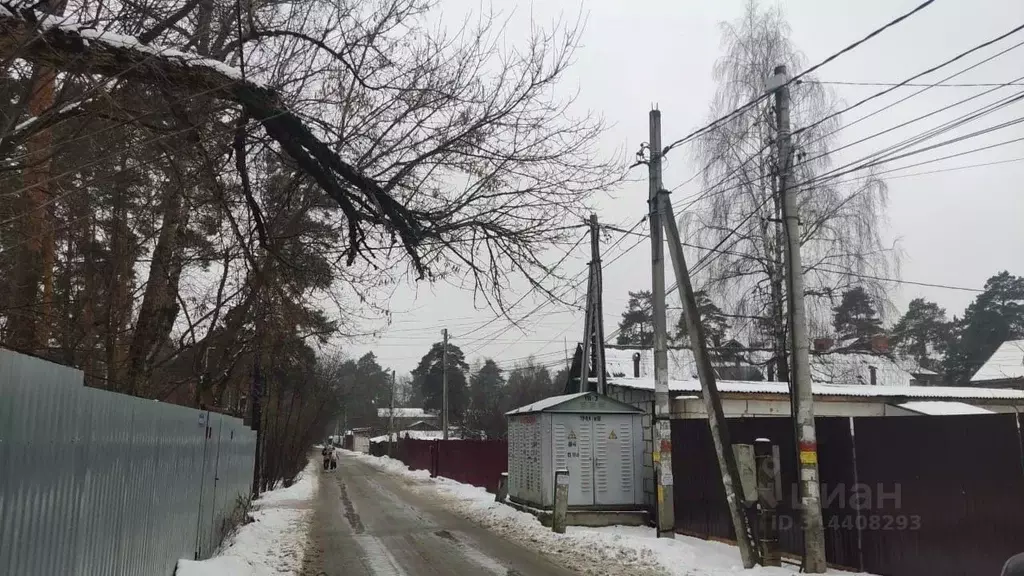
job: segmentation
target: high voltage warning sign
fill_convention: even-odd
[[[614,430],[612,430],[609,435],[609,440],[615,440],[617,439],[617,435],[616,435]]]
[[[571,440],[576,440],[577,438],[575,431],[576,430],[571,429],[569,433],[568,439]]]

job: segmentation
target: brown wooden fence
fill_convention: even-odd
[[[818,418],[816,425],[819,442],[819,473],[822,488],[828,562],[884,576],[996,576],[1007,557],[1024,550],[1024,463],[1016,418],[1012,415],[981,415],[977,416],[858,418],[852,422],[846,418]],[[734,539],[707,424],[701,420],[673,420],[673,433],[676,524],[680,531],[698,536]],[[750,443],[763,436],[780,445],[782,497],[778,507],[781,548],[797,555],[802,549],[799,515],[796,511],[796,473],[792,421],[783,417],[729,420],[733,443]]]
[[[491,493],[496,491],[500,475],[507,470],[507,442],[503,440],[417,440],[400,438],[395,447],[394,456],[414,470],[429,470],[432,476],[440,476],[487,489]],[[388,443],[382,442],[371,445],[371,454],[381,456],[388,454]]]

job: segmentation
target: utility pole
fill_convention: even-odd
[[[651,242],[652,274],[652,296],[654,340],[655,412],[653,420],[653,458],[656,470],[657,532],[658,537],[674,538],[674,503],[670,417],[670,404],[668,382],[666,307],[663,233],[657,197],[662,188],[662,163],[661,118],[659,110],[651,110],[649,116],[649,222]]]
[[[717,386],[715,373],[709,357],[704,333],[673,210],[667,191],[663,189],[658,192],[658,202],[668,240],[669,249],[682,303],[684,317],[702,389],[702,396],[708,417],[709,426],[715,448],[727,503],[744,567],[753,568],[757,561],[757,555],[747,517],[741,506],[742,498],[739,472]]]
[[[827,571],[818,473],[816,435],[809,362],[809,352],[800,248],[799,217],[795,191],[790,190],[792,161],[790,118],[790,95],[786,65],[775,67],[775,75],[769,80],[768,87],[774,91],[776,108],[779,194],[782,198],[782,212],[785,228],[788,288],[788,301],[792,356],[791,369],[791,389],[796,405],[795,417],[799,452],[799,485],[804,531],[804,568],[807,573],[821,574]]]
[[[443,341],[442,366],[442,414],[443,440],[449,440],[449,423],[448,400],[448,333],[447,329],[442,329]]]
[[[593,320],[592,309],[594,300],[593,277],[592,263],[588,265],[588,285],[586,302],[585,307],[584,330],[581,348],[581,361],[580,376],[578,392],[589,392],[589,382],[592,353],[591,347],[592,343]]]
[[[589,221],[591,241],[591,261],[590,265],[591,275],[591,307],[588,311],[591,318],[591,330],[586,336],[592,342],[595,364],[596,376],[598,381],[596,391],[600,394],[606,394],[606,375],[604,357],[604,341],[602,292],[603,288],[602,267],[600,253],[600,232],[597,215],[592,213]]]
[[[395,438],[394,421],[395,399],[395,384],[396,378],[394,369],[392,369],[390,385],[389,419],[388,429],[389,431],[388,441],[389,457],[393,456],[393,451],[394,445],[397,439]]]

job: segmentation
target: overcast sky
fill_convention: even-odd
[[[712,68],[720,53],[719,22],[735,20],[742,12],[745,0],[545,0],[532,5],[520,2],[508,30],[509,43],[525,37],[531,20],[545,24],[564,14],[571,18],[582,11],[588,20],[581,49],[563,87],[567,95],[579,90],[579,111],[594,110],[613,124],[603,139],[604,150],[634,152],[648,136],[648,112],[654,103],[662,110],[664,139],[667,143],[706,123],[714,90]],[[1024,158],[1024,141],[889,175],[889,189],[886,237],[898,242],[903,251],[902,280],[978,288],[1001,269],[1024,276],[1024,161],[923,175],[918,172]],[[394,322],[381,339],[338,343],[351,356],[374,350],[383,366],[408,373],[447,325],[453,340],[471,359],[491,357],[506,368],[531,354],[545,364],[559,361],[582,335],[581,312],[551,303],[513,329],[487,309],[475,309],[472,295],[445,284],[420,284],[398,290],[393,300]],[[823,81],[860,82],[898,82],[1024,23],[1024,0],[939,0],[908,20],[821,69],[816,75]],[[794,41],[809,63],[816,63],[921,2],[917,0],[782,0]],[[651,288],[649,244],[644,241],[606,267],[604,274],[605,330],[609,334],[617,325],[629,291]],[[841,145],[951,103],[984,88],[936,88],[839,133]],[[601,222],[630,226],[647,212],[645,168],[636,168],[633,181],[593,201]],[[961,83],[1024,82],[1024,46],[955,79]],[[901,310],[915,296],[937,301],[951,315],[961,315],[975,293],[903,284],[893,289],[894,302]],[[887,168],[1024,137],[1019,125],[882,168]],[[665,186],[672,189],[695,173],[691,151],[683,147],[672,152],[665,170]],[[874,139],[844,151],[836,162],[848,161],[920,132],[926,126],[917,124],[886,138]],[[1023,102],[999,114],[993,114],[960,130],[962,134],[1022,116]],[[455,23],[480,4],[464,0],[442,0],[445,21]],[[850,112],[843,120],[849,122],[907,95],[907,88]],[[881,88],[843,85],[832,87],[846,103],[853,103]],[[582,273],[588,259],[585,242],[565,262],[567,275]],[[1024,39],[1021,32],[960,65],[943,69],[948,74]],[[603,244],[606,263],[641,239],[630,236],[614,247],[618,234]],[[544,302],[530,295],[517,309],[517,319]],[[673,193],[677,197],[699,192],[699,179]],[[983,102],[1024,89],[1008,87]],[[493,5],[507,13],[513,2],[502,0]],[[934,118],[938,124],[956,114]],[[668,305],[680,305],[673,294]],[[552,251],[552,262],[562,254]]]

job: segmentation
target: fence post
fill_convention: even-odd
[[[781,566],[781,559],[778,549],[778,536],[776,516],[776,473],[771,440],[764,438],[758,438],[754,444],[754,450],[756,465],[757,495],[759,550],[763,566]]]
[[[440,450],[440,441],[434,440],[430,447],[430,454],[431,460],[430,464],[431,468],[430,472],[433,479],[439,475],[439,462],[440,458],[439,454]]]
[[[507,500],[508,486],[508,472],[502,472],[500,475],[495,497],[495,502],[503,503]]]
[[[552,517],[552,531],[558,533],[565,533],[568,501],[569,478],[567,469],[563,468],[555,471],[555,483],[554,506]]]

